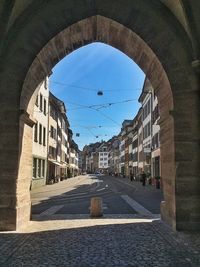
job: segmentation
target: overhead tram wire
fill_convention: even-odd
[[[91,91],[97,92],[99,91],[99,87],[98,89],[94,88],[90,88],[88,87],[82,86],[71,84],[59,82],[50,80],[50,84],[51,83],[59,85],[67,87],[65,86],[67,86],[81,89]],[[115,91],[142,91],[142,89],[140,88],[135,88],[130,89],[108,89],[103,90],[104,92]]]
[[[126,103],[135,101],[139,101],[136,99],[130,99],[126,100],[117,102],[112,102],[100,104],[91,105],[80,107],[69,109],[67,110],[69,111],[82,109],[89,108],[95,108],[96,106],[96,109],[108,108],[114,105]],[[68,103],[70,103],[69,101]]]
[[[101,135],[95,135],[91,130],[86,128],[90,133],[92,136],[93,134],[93,137],[97,138]],[[106,134],[106,136],[107,136],[107,135]]]
[[[137,99],[130,99],[122,101],[118,102],[114,102],[101,104],[92,105],[88,106],[75,103],[67,101],[70,103],[74,105],[79,106],[79,108],[72,109],[70,110],[83,109],[85,108],[94,110],[100,114],[104,117],[116,124],[116,125],[121,127],[121,124],[120,124],[99,110],[100,109],[109,107],[116,104],[126,103],[128,102],[137,101]],[[50,83],[59,84],[57,85],[65,86],[69,86],[77,88],[80,88],[86,90],[93,91],[97,92],[98,90],[97,89],[80,86],[74,85],[75,84],[70,84],[62,83],[54,81],[50,81]],[[124,91],[128,91],[137,90],[141,91],[141,89],[121,89]],[[91,134],[95,137],[96,137],[92,131],[90,129],[86,128],[90,133]],[[118,89],[114,89],[116,90],[103,90],[106,91],[121,91]]]
[[[108,119],[114,123],[118,126],[122,127],[121,126],[121,124],[120,124],[114,120],[113,119],[102,112],[96,109],[93,109],[96,111],[104,117]]]
[[[122,127],[121,126],[121,124],[120,124],[114,120],[110,117],[101,112],[97,109],[95,109],[95,108],[91,106],[87,106],[79,104],[78,104],[71,102],[73,104],[78,106],[87,108],[91,110],[94,110],[100,114],[104,117],[108,119],[114,123],[118,126]],[[68,103],[70,103],[69,101]]]
[[[106,118],[110,120],[116,124],[117,125],[121,127],[121,124],[120,124],[112,119],[112,118],[99,111],[100,110],[93,108],[95,107],[82,105],[80,104],[75,104],[74,102],[75,105],[80,106],[87,108],[91,110],[94,110]]]
[[[71,127],[76,128],[80,128],[78,127],[83,128],[95,129],[104,128],[119,128],[117,126],[113,126],[105,125],[101,126],[103,125],[97,126],[93,126],[95,125],[91,126],[77,125],[71,125]]]

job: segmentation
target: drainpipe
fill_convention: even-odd
[[[153,168],[152,153],[152,145],[153,129],[152,116],[153,108],[154,92],[153,87],[150,92],[151,98],[151,104],[150,108],[151,116],[151,129],[150,127],[151,131],[150,133],[151,135],[151,142],[150,149],[151,147],[150,153],[150,155],[151,159],[150,157],[151,171],[151,177],[153,173]]]
[[[49,180],[49,166],[48,162],[49,148],[49,113],[50,109],[49,104],[49,95],[48,93],[47,104],[48,109],[47,107],[47,113],[46,115],[48,116],[47,121],[47,144],[46,142],[47,147],[47,151],[46,164],[46,185]],[[49,92],[49,86],[47,85],[48,86],[47,89]]]

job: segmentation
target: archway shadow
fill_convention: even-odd
[[[191,247],[185,245],[184,240],[176,236],[168,227],[158,222],[144,223],[128,223],[119,224],[114,224],[110,223],[106,225],[78,226],[72,223],[67,228],[59,229],[32,228],[31,232],[21,233],[0,233],[0,247],[1,251],[0,266],[67,266],[73,267],[84,266],[114,266],[118,267],[127,266],[199,266],[200,258],[198,254],[195,254]],[[62,227],[62,225],[57,225],[57,227]]]

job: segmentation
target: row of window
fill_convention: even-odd
[[[108,165],[110,165],[111,166],[119,163],[119,160],[117,159],[113,159],[108,161]]]
[[[133,149],[137,147],[138,145],[138,139],[137,139],[133,141],[132,146]]]
[[[99,150],[102,152],[106,152],[107,151],[107,147],[103,147]]]
[[[149,121],[145,126],[143,130],[143,139],[148,138],[146,137],[150,136],[151,132],[151,124]]]
[[[143,108],[143,115],[142,113],[143,117],[143,121],[144,121],[146,117],[150,114],[151,110],[151,99],[149,99],[145,106]]]
[[[65,132],[66,134],[68,131],[68,125],[66,121],[65,122],[65,118],[64,120],[56,110],[52,104],[51,103],[49,109],[50,109],[49,113],[50,111],[50,116],[56,121],[58,121],[59,118],[61,122],[61,126],[62,128]],[[58,131],[58,135],[60,134]]]
[[[159,118],[159,112],[158,103],[155,107],[155,108],[152,113],[152,122],[154,125],[155,121]]]
[[[121,151],[125,150],[125,144],[123,144],[120,149]]]
[[[159,133],[157,133],[153,136],[152,141],[152,149],[155,149],[159,147],[160,146],[159,142],[160,143],[159,137]]]
[[[47,102],[44,96],[40,93],[39,97],[37,94],[36,102],[36,106],[38,106],[41,112],[43,112],[45,116],[47,113]]]
[[[125,162],[125,156],[123,156],[120,158],[120,162],[123,163]]]
[[[109,159],[107,158],[100,158],[100,161],[107,161]]]
[[[56,150],[57,152],[56,148],[55,148],[51,146],[49,146],[49,155],[52,159],[56,159]]]
[[[103,153],[101,151],[100,156],[107,155],[108,153],[109,152]]]
[[[105,163],[100,163],[99,166],[102,167],[107,167],[109,165]]]
[[[138,152],[134,152],[136,153],[129,153],[128,160],[129,158],[129,161],[137,162],[138,160]]]
[[[35,142],[39,142],[39,144],[43,144],[43,146],[46,146],[46,128],[42,126],[43,125],[37,122],[34,127],[34,140]]]
[[[57,132],[55,128],[51,125],[50,130],[50,137],[54,139],[55,141],[57,138]]]
[[[45,177],[46,167],[46,161],[44,159],[34,158],[33,159],[33,178],[35,179],[39,178],[43,178]]]
[[[50,116],[55,120],[57,120],[57,114],[55,109],[50,103]]]

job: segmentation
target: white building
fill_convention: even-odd
[[[152,131],[152,101],[153,89],[148,79],[145,79],[145,80],[142,92],[139,98],[139,102],[141,103],[142,107],[142,126],[140,125],[139,133],[137,134],[141,135],[141,126],[142,128],[142,144],[140,143],[139,151],[141,152],[143,149],[143,166],[139,166],[147,173],[151,173],[151,151]],[[141,151],[141,147],[143,147],[142,149]]]
[[[34,111],[33,116],[36,122],[33,129],[33,144],[32,148],[33,160],[33,168],[32,183],[31,188],[39,187],[46,184],[47,174],[47,165],[48,143],[48,109],[49,95],[48,82],[48,78],[45,79],[45,80],[40,86],[37,97],[36,102],[34,107]]]
[[[99,161],[98,166],[99,170],[103,172],[103,171],[107,170],[109,166],[108,163],[108,158],[109,160],[108,156],[109,152],[108,154],[108,148],[106,144],[107,143],[103,143],[103,145],[102,143],[98,149],[99,156],[98,157]]]

